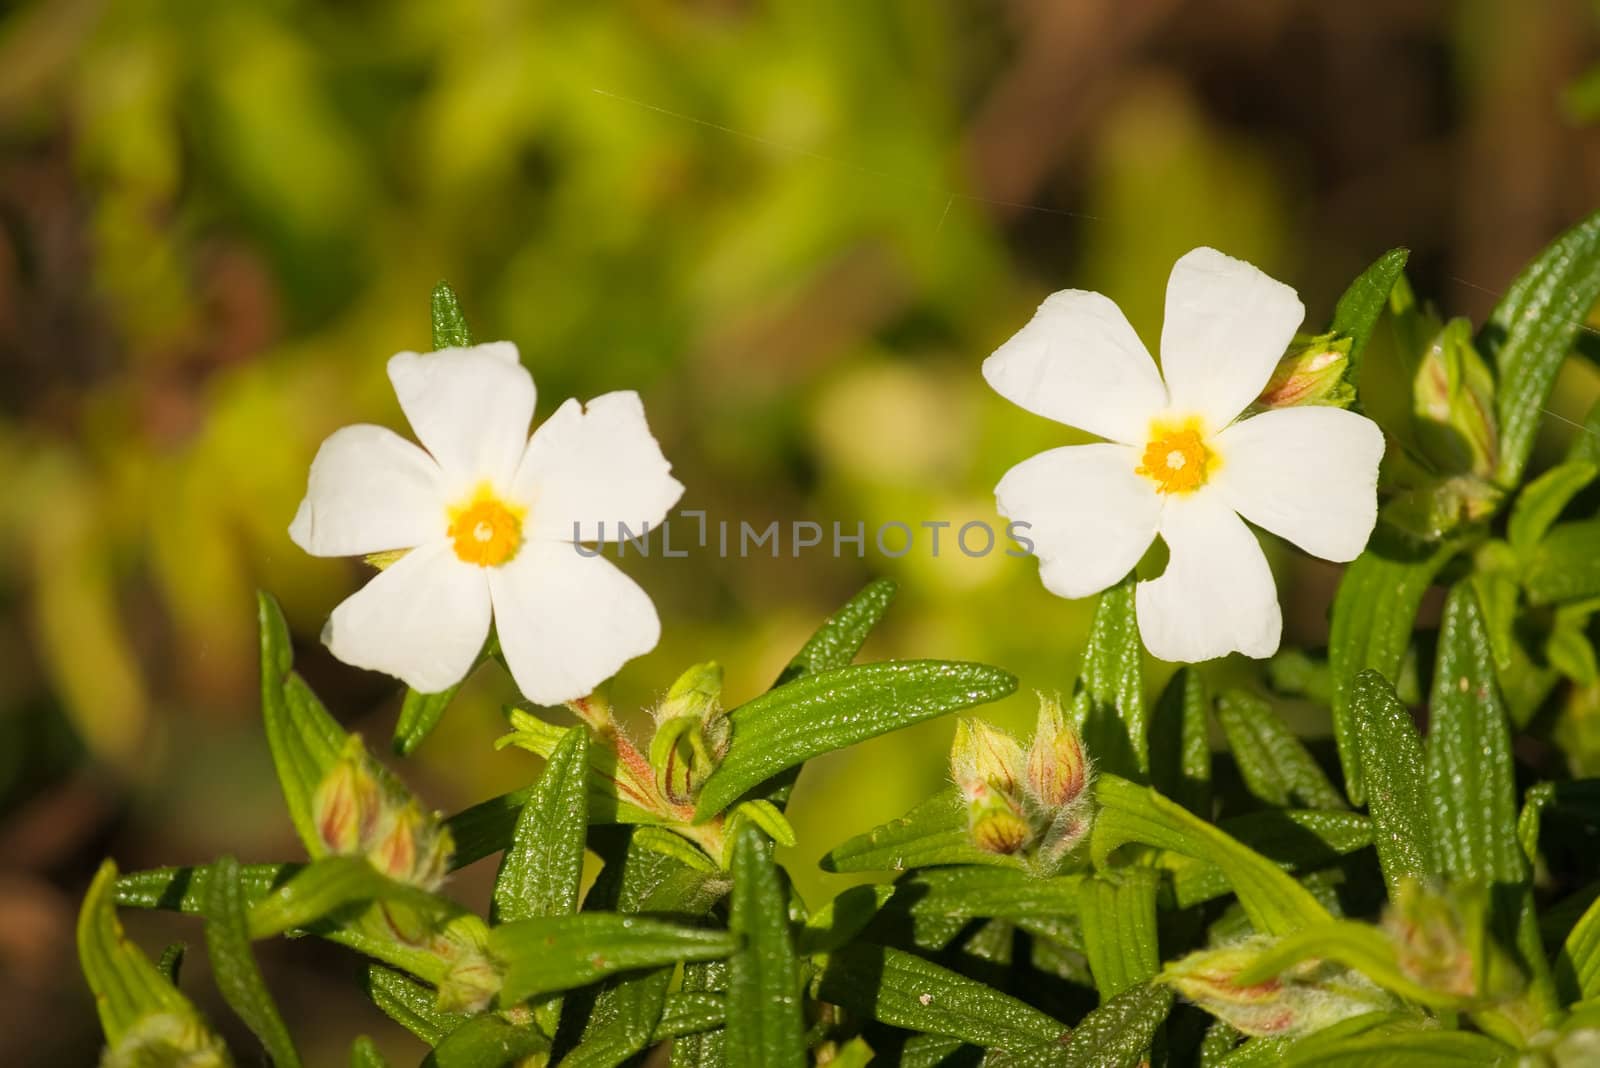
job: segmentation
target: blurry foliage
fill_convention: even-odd
[[[1341,5],[1147,2],[814,4],[803,0],[499,4],[48,0],[11,9],[0,24],[0,465],[0,812],[20,812],[13,864],[69,873],[76,894],[114,829],[118,854],[215,852],[213,824],[152,812],[151,786],[179,811],[214,811],[232,850],[287,839],[254,738],[254,586],[281,597],[319,688],[389,729],[399,696],[388,681],[334,666],[315,646],[325,613],[361,580],[354,566],[304,557],[285,536],[313,449],[331,429],[358,420],[403,425],[382,373],[388,354],[427,346],[426,295],[441,276],[453,281],[482,337],[515,340],[541,389],[540,418],[564,398],[636,387],[688,495],[714,521],[997,521],[990,490],[1012,460],[1071,439],[1047,421],[1021,416],[982,387],[976,364],[1054,288],[1104,290],[1153,342],[1165,272],[1178,252],[1209,242],[1301,284],[1312,321],[1325,321],[1334,294],[1382,248],[1408,244],[1418,288],[1480,313],[1530,253],[1591,207],[1600,172],[1594,129],[1567,125],[1559,93],[1582,105],[1595,23],[1588,5],[1406,2],[1357,15]],[[1048,596],[1029,561],[966,558],[946,545],[940,557],[865,558],[626,560],[671,623],[658,650],[623,673],[618,705],[645,705],[682,664],[717,656],[738,698],[764,690],[817,617],[874,574],[900,579],[903,605],[872,646],[875,656],[923,653],[1006,664],[1028,688],[1064,689],[1074,677],[1089,610]],[[901,811],[940,781],[948,724],[867,743],[811,769],[792,816],[802,842],[828,842]],[[483,793],[522,784],[532,764],[483,756],[509,685],[484,671],[418,757],[424,769],[475,764]],[[1280,553],[1288,638],[1322,639],[1331,572]],[[1566,371],[1550,409],[1577,420],[1600,389],[1590,365]],[[1412,377],[1381,336],[1366,362],[1374,396]],[[828,803],[833,783],[857,762],[880,773],[855,777],[849,808]],[[1031,718],[1031,698],[1011,698],[994,715],[1016,729]]]

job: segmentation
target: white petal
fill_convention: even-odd
[[[1136,450],[1116,443],[1061,447],[1037,455],[1010,469],[996,488],[997,510],[1008,519],[1031,524],[1024,534],[1034,542],[1034,554],[1040,558],[1040,579],[1051,592],[1070,599],[1091,595],[1118,581],[1137,563],[1155,536],[1162,504],[1152,482],[1134,473],[1140,458]]]
[[[388,373],[404,413],[421,443],[435,457],[450,481],[450,491],[456,495],[486,480],[501,490],[509,483],[525,448],[535,403],[535,389],[530,373],[519,363],[515,346],[507,341],[454,349],[425,354],[402,352],[389,360]]]
[[[1171,553],[1167,569],[1158,579],[1140,583],[1136,591],[1137,618],[1142,640],[1153,655],[1166,661],[1199,662],[1237,651],[1259,659],[1276,652],[1281,636],[1281,615],[1272,574],[1256,537],[1218,493],[1203,491],[1167,499],[1159,530]]]
[[[379,574],[364,587],[334,609],[323,637],[332,654],[348,664],[394,675],[419,692],[432,693],[447,689],[463,679],[484,644],[490,621],[490,598],[484,569],[460,562],[448,540],[433,540],[414,549]]]
[[[1214,440],[1221,462],[1214,478],[1216,489],[1236,511],[1250,521],[1289,540],[1312,555],[1341,563],[1355,558],[1365,546],[1376,522],[1378,465],[1384,451],[1383,434],[1372,420],[1349,411],[1328,407],[1302,407],[1270,411],[1233,424]]]
[[[306,493],[288,530],[292,540],[308,553],[318,556],[343,556],[410,548],[442,534],[446,521],[439,466],[421,449],[381,426],[357,425],[340,429],[323,442],[310,467]]]
[[[603,557],[582,555],[578,546],[566,542],[527,542],[517,556],[500,568],[490,569],[489,579],[500,646],[520,691],[535,704],[553,705],[587,695],[630,660],[654,648],[660,636],[660,622],[649,596],[630,578]]]
[[[1213,432],[1225,426],[1258,396],[1304,317],[1304,309],[1294,290],[1249,264],[1209,248],[1197,248],[1177,260],[1169,279],[1161,345],[1162,369],[1174,412],[1200,414]]]
[[[1152,359],[1116,304],[1099,293],[1065,289],[1045,299],[1030,322],[983,362],[984,378],[998,393],[1026,410],[1114,441],[1141,445],[1148,439],[1150,419],[1166,407],[1167,396]]]
[[[670,473],[671,467],[649,429],[640,398],[633,390],[603,394],[582,407],[575,399],[565,402],[533,435],[516,477],[512,495],[529,505],[534,537],[572,542],[577,523],[582,541],[617,541],[620,523],[634,535],[642,534],[645,523],[654,531],[685,489]]]

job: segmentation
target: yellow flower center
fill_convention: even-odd
[[[1198,431],[1192,427],[1174,429],[1153,427],[1151,439],[1144,450],[1142,465],[1135,470],[1156,482],[1158,493],[1184,493],[1193,491],[1204,483],[1215,458],[1205,446]]]
[[[483,484],[463,503],[449,510],[450,522],[447,533],[452,538],[456,555],[464,562],[484,567],[499,566],[514,558],[522,543],[522,525],[527,509],[501,501],[487,484]]]

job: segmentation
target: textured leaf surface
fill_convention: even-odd
[[[1557,523],[1529,554],[1524,575],[1524,584],[1530,601],[1540,605],[1600,596],[1600,519]]]
[[[435,351],[447,348],[471,346],[472,342],[471,334],[455,292],[447,283],[440,281],[433,290],[431,302],[431,321],[432,343]]]
[[[1131,575],[1102,594],[1095,610],[1073,707],[1086,747],[1103,770],[1141,781],[1149,775],[1148,721],[1143,690],[1143,646],[1138,631],[1135,609],[1135,578]]]
[[[780,674],[774,687],[780,687],[806,674],[843,668],[852,662],[872,630],[881,619],[897,592],[897,584],[889,578],[880,578],[870,583],[822,624]]]
[[[848,840],[829,852],[820,865],[830,872],[895,871],[938,865],[989,865],[1019,869],[1023,863],[1014,856],[984,852],[972,844],[967,827],[967,817],[954,786],[941,791],[903,816]]]
[[[1524,555],[1533,550],[1572,499],[1600,474],[1600,466],[1585,460],[1572,460],[1550,469],[1526,485],[1517,497],[1508,521],[1507,539],[1514,550]]]
[[[443,1039],[423,1063],[424,1068],[509,1068],[525,1058],[549,1048],[549,1040],[531,1026],[514,1026],[499,1016],[486,1014],[471,1018]]]
[[[733,882],[730,929],[744,944],[729,960],[726,1040],[728,1057],[732,1063],[771,1066],[799,1066],[807,1063],[797,961],[789,929],[787,892],[771,856],[771,847],[754,827],[745,827],[735,840],[732,867]]]
[[[949,712],[998,699],[1015,690],[1016,678],[1002,670],[980,664],[922,660],[867,664],[806,674],[731,711],[732,739],[724,760],[704,786],[697,807],[697,818],[705,819],[726,808],[746,792],[773,775],[812,757]]]
[[[1372,843],[1372,825],[1367,818],[1344,810],[1265,810],[1222,821],[1219,828],[1247,848],[1274,862],[1285,871],[1312,872]],[[1180,909],[1224,895],[1232,889],[1226,873],[1208,859],[1185,858],[1171,865],[1174,900]]]
[[[296,1068],[300,1061],[286,1027],[260,972],[249,943],[245,899],[239,876],[239,866],[232,857],[223,857],[213,863],[211,877],[207,884],[205,937],[216,985],[231,1008],[261,1042],[274,1063],[281,1068]]]
[[[275,601],[265,593],[258,595],[262,668],[262,704],[267,737],[292,823],[309,853],[315,858],[326,852],[313,818],[313,798],[318,787],[339,758],[348,737],[300,677],[292,671],[292,645],[285,620]]]
[[[1152,713],[1151,735],[1160,741],[1150,751],[1152,785],[1160,792],[1198,814],[1210,812],[1212,757],[1210,748],[1208,712],[1210,701],[1203,675],[1192,667],[1185,667],[1176,672],[1165,688]]]
[[[1368,799],[1374,845],[1391,898],[1402,881],[1410,877],[1426,881],[1440,874],[1422,743],[1409,713],[1386,680],[1375,671],[1365,671],[1356,678],[1353,696],[1356,725],[1361,741],[1363,766],[1367,777]]]
[[[527,797],[493,889],[493,915],[496,922],[511,922],[540,916],[571,915],[578,911],[587,830],[588,740],[586,731],[572,730],[564,735]]]
[[[1381,256],[1355,279],[1337,301],[1330,329],[1351,339],[1347,382],[1358,384],[1364,350],[1389,299],[1390,293],[1403,270],[1409,255],[1409,249],[1395,248]]]
[[[355,905],[375,901],[402,901],[424,915],[442,916],[461,911],[459,906],[414,887],[393,880],[376,871],[364,857],[332,856],[314,861],[248,909],[248,931],[251,939],[263,939],[296,928],[305,927],[331,914]],[[247,902],[250,895],[241,887],[241,894]]]
[[[1079,921],[1089,965],[1103,1003],[1153,978],[1160,968],[1156,916],[1156,899],[1159,877],[1153,869],[1133,868],[1083,879],[1079,892]]]
[[[537,917],[495,927],[490,931],[489,950],[507,966],[501,996],[504,1004],[515,1004],[535,995],[583,985],[614,972],[672,964],[678,962],[726,957],[737,948],[737,940],[727,932],[682,926],[634,916],[605,913],[584,913],[573,916]]]
[[[430,1046],[435,1046],[469,1019],[468,1015],[437,1009],[437,991],[400,973],[378,965],[368,965],[364,978],[365,993],[381,1011]]]
[[[1238,690],[1224,692],[1217,704],[1216,714],[1238,763],[1239,769],[1250,791],[1269,804],[1287,806],[1294,802],[1309,808],[1338,809],[1346,807],[1343,799],[1306,748],[1267,701]]]

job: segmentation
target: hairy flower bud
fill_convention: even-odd
[[[1345,381],[1351,343],[1348,337],[1330,333],[1313,337],[1298,337],[1279,361],[1255,403],[1255,407],[1265,409],[1312,405],[1348,407],[1355,398],[1354,389]]]
[[[1033,829],[1018,803],[1009,796],[982,785],[976,795],[968,799],[968,818],[970,839],[979,849],[996,854],[1013,854],[1025,848],[1033,838]]]
[[[1319,960],[1306,960],[1285,970],[1283,974],[1260,982],[1239,985],[1235,980],[1276,940],[1259,934],[1227,946],[1193,953],[1168,965],[1159,978],[1189,1000],[1245,1034],[1256,1037],[1291,1037],[1316,1031],[1345,1018],[1394,1007],[1395,999],[1357,972]]]
[[[1084,796],[1092,771],[1078,732],[1065,722],[1057,699],[1041,696],[1038,724],[1027,755],[1025,787],[1030,800],[1042,809],[1052,812],[1074,804]]]
[[[964,797],[970,802],[987,792],[996,792],[1010,798],[1015,797],[1026,761],[1019,743],[1008,734],[979,719],[961,718],[957,723],[951,754],[952,774]]]
[[[453,839],[438,817],[424,809],[414,797],[367,752],[358,735],[351,735],[334,767],[324,776],[313,796],[313,821],[326,854],[364,856],[378,871],[398,881],[433,891],[442,883],[453,853]]]
[[[1463,910],[1452,897],[1413,879],[1407,879],[1399,885],[1392,903],[1384,914],[1383,926],[1394,942],[1398,965],[1408,978],[1437,991],[1462,997],[1472,997],[1477,987],[1473,954]]]

